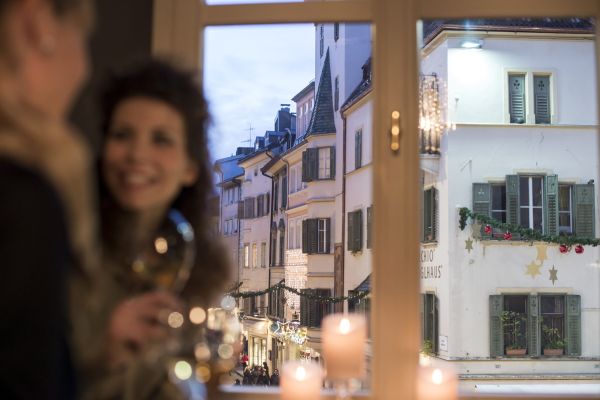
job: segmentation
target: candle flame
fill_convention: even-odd
[[[348,334],[350,331],[351,327],[350,322],[347,318],[343,318],[340,322],[339,326],[339,330],[341,334]]]
[[[296,369],[295,374],[296,379],[301,381],[306,379],[306,371],[304,367],[301,366]]]
[[[439,385],[442,383],[443,379],[443,375],[441,370],[439,369],[434,369],[434,370],[431,377],[433,384],[438,385]]]

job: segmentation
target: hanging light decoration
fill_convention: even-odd
[[[420,95],[419,104],[420,115],[419,116],[419,131],[420,137],[421,153],[428,154],[440,154],[440,138],[444,131],[451,129],[456,129],[456,125],[450,121],[448,117],[446,95],[447,91],[446,84],[441,82],[440,78],[435,73],[430,75],[422,75],[420,80],[419,95]]]

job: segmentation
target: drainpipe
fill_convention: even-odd
[[[345,267],[346,236],[346,172],[346,147],[347,143],[346,138],[347,122],[343,112],[341,113],[343,125],[342,130],[343,135],[342,158],[343,162],[342,169],[342,230],[342,239],[341,272],[341,282],[339,283],[341,290],[341,295],[344,296]],[[336,304],[336,312],[344,312],[344,302]]]
[[[273,223],[273,209],[272,205],[274,200],[273,196],[274,186],[273,176],[267,175],[261,168],[261,174],[271,180],[271,191],[269,208],[269,212],[270,218],[268,230],[269,230],[269,236],[268,249],[269,247],[268,256],[268,284],[267,288],[271,286],[271,264],[272,260],[271,259],[272,251],[270,247],[272,243],[272,237],[273,233],[271,228]],[[271,161],[273,159],[273,155],[268,151],[264,152]]]

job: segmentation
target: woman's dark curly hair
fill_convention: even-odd
[[[103,116],[103,136],[107,135],[112,117],[116,109],[124,100],[134,97],[145,97],[165,102],[179,112],[185,124],[187,152],[191,160],[198,165],[198,178],[193,186],[183,187],[171,206],[176,208],[184,215],[194,228],[196,239],[196,264],[184,293],[188,297],[193,297],[205,302],[210,300],[218,291],[223,289],[229,276],[229,270],[224,251],[210,230],[208,201],[212,191],[212,172],[208,150],[207,127],[209,118],[205,99],[192,74],[186,73],[163,61],[151,60],[134,67],[124,73],[113,76],[107,86],[102,100]],[[109,195],[103,182],[100,186],[102,221],[104,222],[115,202],[106,201]],[[105,236],[111,232],[105,232]]]

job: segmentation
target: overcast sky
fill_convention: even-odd
[[[264,135],[265,130],[273,130],[274,118],[282,103],[291,103],[293,112],[295,109],[291,98],[308,84],[314,77],[314,24],[295,25],[229,26],[207,28],[204,37],[204,86],[213,122],[209,132],[213,160],[231,155],[238,146],[248,146],[248,142],[241,142],[249,138],[249,128],[252,123],[252,140],[258,135]]]

